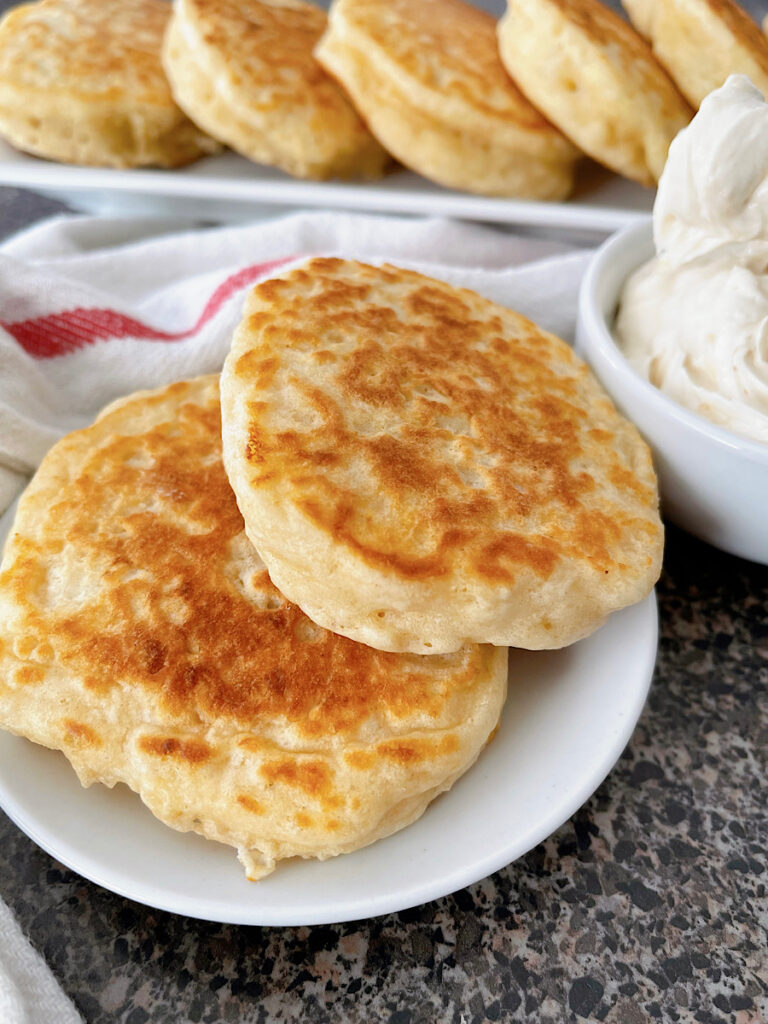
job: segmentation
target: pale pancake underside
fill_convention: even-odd
[[[386,655],[319,629],[276,591],[247,537],[222,465],[218,381],[211,376],[130,397],[107,410],[92,427],[66,437],[51,450],[21,501],[0,569],[0,726],[44,745],[64,751],[84,784],[126,782],[165,824],[234,845],[252,879],[268,873],[282,857],[326,858],[367,844],[410,823],[473,762],[497,725],[506,691],[506,651],[474,645],[446,658]]]

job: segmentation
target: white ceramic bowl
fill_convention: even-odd
[[[634,370],[616,344],[612,331],[621,288],[627,276],[654,254],[650,218],[613,236],[598,250],[584,278],[580,292],[576,339],[576,350],[586,359],[620,410],[635,423],[653,449],[664,516],[717,548],[768,565],[768,445],[746,439],[714,424],[672,400]]]

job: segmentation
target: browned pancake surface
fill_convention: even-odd
[[[476,587],[506,602],[513,586],[533,586],[576,575],[612,597],[655,572],[661,548],[656,487],[648,453],[633,427],[618,415],[585,366],[566,345],[521,316],[473,294],[404,270],[330,259],[317,259],[281,277],[258,285],[251,294],[225,370],[225,460],[250,533],[284,593],[292,588],[278,563],[320,594],[309,569],[319,557],[329,581],[328,607],[344,592],[350,608],[330,626],[316,598],[296,598],[314,619],[342,632],[372,613],[366,582],[413,585],[400,610],[417,612],[426,587],[441,585],[458,618],[462,592],[470,615]],[[283,516],[283,532],[265,536],[250,515]],[[359,615],[351,599],[356,587],[360,593]],[[392,610],[382,596],[382,619]]]
[[[0,75],[18,86],[36,90],[65,88],[82,98],[118,99],[130,88],[136,100],[171,105],[172,97],[160,63],[160,49],[164,31],[170,15],[170,5],[162,0],[41,0],[16,8],[5,18],[0,51]]]
[[[193,119],[220,140],[254,161],[274,164],[297,176],[316,178],[381,175],[389,157],[374,140],[342,89],[322,68],[312,53],[328,20],[324,11],[302,0],[177,0],[164,48],[164,64],[177,101]]]
[[[382,653],[318,628],[279,594],[249,542],[222,465],[217,379],[203,378],[122,402],[87,430],[67,437],[47,459],[21,506],[0,574],[0,721],[4,727],[65,751],[84,781],[129,782],[163,821],[236,844],[255,875],[281,855],[325,856],[362,845],[410,821],[475,758],[497,720],[503,698],[505,654],[474,646],[438,659]]]
[[[723,84],[730,73],[746,73],[763,93],[768,92],[768,42],[752,18],[733,0],[621,0],[634,26],[650,42],[654,53],[692,105],[697,108],[706,95]]]
[[[254,486],[277,481],[312,521],[365,560],[403,577],[419,579],[447,574],[458,564],[486,581],[512,580],[518,565],[547,576],[561,558],[586,560],[599,570],[629,569],[622,543],[632,546],[632,535],[653,533],[643,507],[654,500],[652,481],[632,478],[623,454],[612,445],[624,427],[567,346],[523,318],[463,292],[400,269],[378,269],[332,260],[316,260],[287,280],[275,279],[256,287],[253,302],[259,307],[246,326],[260,341],[235,367],[235,373],[254,384],[254,396],[265,390],[265,401],[253,403],[246,457]],[[299,419],[284,407],[285,387],[310,418],[311,429],[283,428],[282,420]],[[291,371],[294,360],[319,371],[300,378]]]
[[[153,165],[173,167],[216,151],[220,146],[191,122],[175,104],[161,62],[161,47],[172,6],[162,0],[41,0],[12,9],[0,21],[0,132],[17,148],[52,159],[81,164],[120,167]]]
[[[350,26],[370,37],[396,68],[409,78],[441,96],[459,98],[478,113],[507,118],[529,131],[541,132],[560,142],[559,137],[550,124],[525,98],[505,72],[498,55],[496,40],[496,22],[490,15],[461,0],[356,0],[344,4],[345,16]]]

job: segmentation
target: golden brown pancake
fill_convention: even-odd
[[[321,69],[312,52],[326,25],[326,13],[304,0],[175,0],[174,14],[165,42],[163,60],[176,100],[192,119],[213,136],[254,161],[277,166],[294,175],[307,178],[350,177],[378,177],[390,159],[366,127],[339,86]]]
[[[733,0],[621,0],[636,29],[649,41],[655,55],[693,106],[697,108],[708,93],[721,86],[731,73],[747,74],[768,99],[768,43],[753,20]]]
[[[506,651],[474,645],[440,658],[384,654],[318,628],[276,590],[248,539],[222,464],[218,378],[208,377],[133,396],[112,406],[89,428],[66,437],[51,450],[22,499],[0,570],[0,726],[65,753],[84,784],[126,782],[165,824],[234,845],[251,878],[269,873],[279,859],[292,856],[324,858],[361,847],[410,823],[475,760],[498,721],[506,690]]]
[[[645,42],[619,16],[595,0],[508,0],[508,11],[499,23],[499,50],[504,66],[528,98],[568,137],[595,160],[625,176],[650,186],[657,182],[665,163],[669,144],[680,129],[687,124],[693,113]]]
[[[41,0],[12,9],[0,22],[0,133],[18,148],[43,157],[71,163],[123,167],[151,165],[174,167],[219,149],[218,144],[200,130],[176,106],[160,63],[160,48],[171,8],[162,0]]]
[[[460,0],[334,0],[329,13],[328,29],[315,51],[320,63],[344,86],[377,139],[405,165],[441,184],[482,194],[547,199],[564,198],[573,186],[573,165],[579,153],[525,98],[506,75],[498,55],[493,18]]]
[[[646,596],[659,574],[662,545],[656,482],[648,449],[633,426],[619,415],[586,366],[567,345],[520,315],[468,291],[392,266],[375,267],[334,259],[315,259],[252,289],[222,375],[223,458],[250,536],[277,587],[319,625],[386,651],[453,652],[469,641],[534,648],[558,648],[590,633],[611,612]]]

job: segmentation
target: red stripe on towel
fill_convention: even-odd
[[[64,355],[100,341],[129,337],[148,341],[167,342],[181,341],[194,335],[211,319],[234,293],[295,258],[287,257],[245,267],[231,275],[220,284],[211,295],[196,322],[191,328],[177,332],[166,332],[112,309],[80,308],[11,323],[0,320],[0,326],[6,330],[28,354],[40,360]]]

